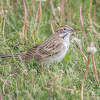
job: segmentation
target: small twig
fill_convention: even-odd
[[[40,3],[40,20],[41,22],[42,15],[42,11],[41,4],[41,0]]]
[[[3,97],[1,93],[0,94],[0,100],[3,100]]]
[[[73,92],[75,90],[66,88],[56,85],[55,85],[52,83],[46,83],[46,84],[57,87],[57,88],[68,91],[72,91]]]
[[[27,14],[25,1],[23,0],[24,11],[25,13],[25,18],[23,30],[23,34],[25,34],[25,40],[27,40],[27,23],[30,13],[35,2],[35,0],[33,0],[31,7],[30,7],[28,15]]]
[[[92,4],[92,0],[90,0],[90,4],[88,16],[90,24],[90,30],[92,34],[92,25],[91,14],[91,10]]]
[[[92,53],[92,59],[93,65],[94,75],[96,79],[97,83],[98,81],[98,77],[96,68],[94,59],[94,55]]]
[[[52,10],[54,17],[55,15],[55,19],[57,20],[58,23],[59,21],[58,16],[57,18],[54,8],[54,6],[52,0],[50,1],[51,9]]]
[[[87,58],[80,47],[79,48],[82,54],[86,60],[87,62],[88,60]]]
[[[97,1],[94,9],[94,13],[93,17],[94,23],[95,24],[95,19],[96,11],[98,4],[98,3]],[[95,27],[95,25],[93,26]]]
[[[3,17],[3,12],[4,14],[3,7],[3,0],[1,0],[0,3],[0,34],[2,33],[2,29],[3,19],[2,21]]]
[[[33,1],[29,10],[29,12],[26,19],[28,21],[29,16],[33,6],[35,2],[35,0],[33,0]]]
[[[25,1],[23,0],[24,11],[25,13],[25,18],[23,30],[23,35],[25,32],[25,41],[27,38],[27,14]]]
[[[38,7],[36,16],[34,25],[33,30],[34,31],[35,26],[36,28],[37,20],[39,20],[39,22],[37,26],[38,26],[36,32],[37,33],[33,35],[33,40],[35,45],[35,37],[39,36],[38,35],[38,33],[39,29],[42,16],[41,1],[41,0],[40,1]],[[40,17],[38,19],[39,13],[40,10]]]
[[[84,38],[86,42],[86,35],[84,27],[84,23],[82,19],[82,3],[80,6],[80,20],[81,22],[84,35]]]
[[[1,77],[0,80],[4,83],[5,82]],[[6,83],[6,85],[7,85],[11,87],[12,87],[12,86]]]
[[[39,3],[37,11],[35,21],[33,30],[35,28],[38,18],[39,11],[40,9],[40,5],[41,7],[40,3]]]
[[[83,100],[83,93],[84,83],[88,70],[89,63],[90,55],[88,55],[88,60],[85,73],[84,77],[81,84],[81,100]]]
[[[37,13],[34,26],[33,31],[35,27],[36,26],[39,14],[39,10],[40,12],[39,22],[37,26],[38,26],[37,29],[35,36],[38,36],[38,33],[39,29],[42,16],[41,4],[41,0],[40,0],[39,5],[37,11]],[[33,36],[33,41],[35,39]]]
[[[14,74],[10,74],[4,82],[2,89],[5,96],[5,90],[4,92],[5,85],[9,77],[10,78],[12,76],[16,77],[14,78],[18,77]]]
[[[56,33],[54,31],[54,29],[51,21],[50,23],[52,31],[52,34]]]
[[[31,88],[33,88],[34,77],[36,77],[34,75],[36,74],[33,73],[31,85]]]

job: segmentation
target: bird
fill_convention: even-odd
[[[61,25],[63,26],[59,26],[55,31],[54,34],[51,35],[48,39],[44,41],[40,44],[38,44],[34,46],[28,50],[24,52],[20,53],[12,54],[5,55],[1,55],[0,58],[9,58],[16,57],[20,57],[24,60],[32,60],[32,59],[39,63],[43,62],[44,65],[50,64],[56,62],[58,62],[59,63],[65,56],[69,48],[70,44],[70,43],[69,39],[71,35],[76,33],[76,31],[71,27],[67,25]]]

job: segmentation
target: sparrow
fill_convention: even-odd
[[[28,50],[24,52],[20,53],[12,54],[5,55],[1,55],[0,58],[7,58],[16,57],[20,57],[24,60],[32,60],[32,59],[40,63],[43,62],[43,64],[47,65],[48,64],[54,63],[56,61],[59,63],[65,56],[69,48],[70,44],[70,43],[69,39],[71,35],[75,33],[75,30],[69,26],[67,25],[63,25],[59,27],[58,27],[54,33],[54,34],[51,35],[50,38],[49,38],[41,43],[41,44],[36,45]]]

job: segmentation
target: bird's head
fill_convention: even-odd
[[[59,37],[63,38],[63,39],[67,37],[68,39],[70,36],[70,35],[75,33],[75,30],[69,26],[67,25],[63,25],[59,27],[58,27],[56,31],[55,32]]]

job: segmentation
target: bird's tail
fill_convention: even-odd
[[[4,59],[2,58],[8,58],[17,57],[21,57],[25,56],[26,53],[24,52],[20,53],[12,54],[5,55],[1,55],[0,58]]]

